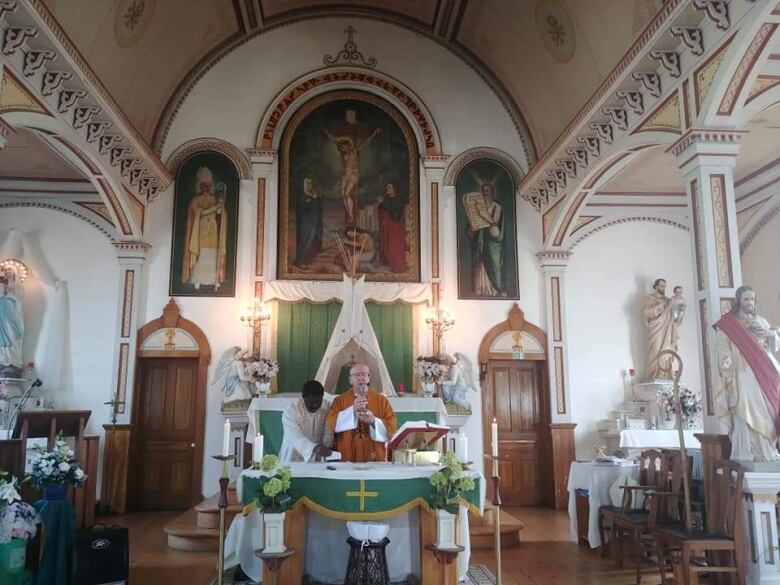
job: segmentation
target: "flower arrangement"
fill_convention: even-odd
[[[703,409],[701,396],[686,386],[680,386],[680,399],[683,424],[686,428],[697,428]],[[666,420],[672,419],[675,415],[676,406],[673,389],[667,386],[658,391],[658,399],[659,405],[665,416]]]
[[[17,479],[13,477],[9,480],[4,478],[9,474],[0,470],[0,544],[8,544],[12,539],[31,540],[37,532],[37,524],[40,520],[35,508],[22,501],[17,489]]]
[[[276,469],[276,473],[272,476],[264,478],[265,480],[262,485],[262,497],[259,493],[255,498],[255,503],[258,508],[265,512],[272,513],[281,513],[287,510],[292,503],[292,497],[288,494],[291,484],[291,470],[289,466],[282,467],[278,467],[278,459],[276,455],[269,454],[264,456],[260,462],[260,470],[266,472],[270,472]]]
[[[473,479],[463,476],[463,470],[454,453],[448,452],[442,458],[443,468],[431,475],[430,483],[436,489],[428,501],[433,509],[443,509],[451,513],[457,513],[459,499],[465,493],[474,489],[475,485]]]
[[[262,357],[256,361],[248,363],[246,368],[247,374],[260,383],[268,383],[272,377],[276,376],[279,370],[279,365],[276,360],[272,360]]]
[[[46,451],[42,445],[33,446],[32,469],[30,476],[34,484],[40,488],[56,485],[79,487],[83,484],[87,476],[76,461],[74,452],[58,434],[53,451]]]
[[[423,383],[440,383],[448,369],[441,359],[435,356],[418,356],[414,364],[414,370],[417,374]]]

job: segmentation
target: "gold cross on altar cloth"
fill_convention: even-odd
[[[360,484],[360,491],[347,491],[346,494],[347,497],[360,497],[359,509],[360,513],[365,511],[365,497],[378,497],[378,492],[374,491],[365,491],[365,480],[359,480]]]

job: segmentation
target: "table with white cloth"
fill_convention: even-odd
[[[675,429],[625,429],[620,432],[620,441],[619,445],[622,449],[626,449],[628,457],[638,457],[644,449],[680,449],[679,436],[679,431]],[[702,430],[683,430],[683,436],[688,456],[692,459],[693,465],[692,474],[694,479],[699,479],[703,477],[701,446],[699,441],[694,435]]]
[[[301,397],[301,393],[281,393],[266,397],[252,399],[247,411],[249,426],[246,438],[247,442],[251,442],[256,433],[258,421],[261,431],[264,436],[264,454],[279,454],[283,437],[282,414],[284,410]],[[441,398],[426,398],[418,396],[387,397],[395,412],[398,427],[408,421],[417,421],[422,420],[437,424],[446,424],[447,413]]]
[[[292,511],[305,511],[305,542],[302,555],[295,554],[287,563],[303,563],[304,573],[318,582],[332,584],[343,583],[349,554],[346,520],[384,522],[390,525],[389,542],[386,551],[391,581],[401,581],[414,574],[420,581],[422,554],[429,554],[423,547],[431,542],[421,542],[422,515],[429,514],[428,500],[433,490],[428,479],[441,467],[433,465],[416,466],[388,463],[355,464],[351,463],[332,464],[333,470],[325,463],[290,463],[292,478],[289,492],[293,499]],[[239,514],[231,524],[225,543],[226,568],[238,564],[249,577],[259,582],[262,576],[262,565],[254,552],[262,547],[262,514],[255,509],[245,516]],[[477,471],[469,470],[464,473],[475,481],[475,489],[464,495],[459,515],[457,543],[465,548],[458,556],[458,576],[464,577],[468,569],[470,550],[468,512],[482,514],[486,487],[484,477]],[[244,469],[237,483],[238,498],[243,505],[251,502],[268,473]]]
[[[636,462],[629,465],[604,465],[591,462],[582,462],[576,461],[571,463],[568,484],[569,497],[568,510],[570,518],[571,535],[576,542],[578,538],[578,524],[576,504],[576,490],[587,490],[589,508],[588,517],[588,542],[591,548],[598,548],[601,544],[601,538],[598,528],[598,522],[599,508],[603,505],[612,505],[609,493],[610,488],[616,480],[629,477],[635,481],[639,480],[639,466]]]

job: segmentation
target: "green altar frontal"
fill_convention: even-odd
[[[424,472],[410,472],[417,476],[403,477],[403,469],[393,469],[393,464],[376,465],[374,469],[363,471],[360,478],[354,471],[348,472],[349,477],[324,478],[320,472],[306,476],[300,465],[321,465],[317,464],[291,464],[293,475],[289,493],[293,499],[293,507],[304,506],[326,517],[347,520],[376,520],[395,516],[418,506],[429,509],[428,501],[434,490],[429,481],[430,475],[440,468],[434,466]],[[265,478],[258,472],[243,472],[242,477],[241,504],[250,504],[261,489]],[[481,514],[485,486],[483,477],[477,472],[471,471],[466,474],[474,480],[475,488],[464,495],[463,501],[477,514]],[[339,474],[338,470],[331,473]]]

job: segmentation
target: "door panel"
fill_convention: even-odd
[[[486,453],[491,453],[490,436],[490,424],[495,417],[498,425],[499,445],[499,473],[501,477],[501,494],[504,504],[533,506],[542,504],[543,494],[544,435],[547,423],[543,372],[544,362],[530,361],[491,361],[488,365],[484,410],[485,448]],[[487,472],[491,471],[488,463]]]
[[[197,373],[198,363],[196,359],[167,359],[145,359],[140,361],[139,414],[136,432],[137,440],[135,469],[138,470],[134,493],[136,508],[150,510],[163,510],[186,509],[190,506],[190,490],[193,468],[194,443],[196,439],[196,424],[195,417],[197,393]]]

